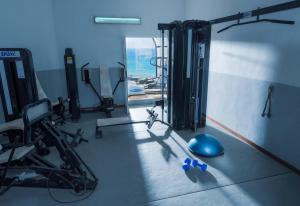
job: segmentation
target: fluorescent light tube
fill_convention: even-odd
[[[96,24],[133,24],[137,25],[141,24],[141,18],[134,18],[128,17],[130,18],[114,17],[95,17],[95,19],[94,19]]]

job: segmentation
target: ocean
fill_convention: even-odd
[[[127,56],[127,73],[128,77],[141,78],[147,78],[156,77],[156,67],[150,64],[150,60],[153,58],[152,62],[155,62],[156,53],[155,49],[140,49],[142,48],[136,49],[132,49],[130,48],[126,50]]]

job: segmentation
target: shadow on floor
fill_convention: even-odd
[[[203,172],[199,169],[195,168],[186,172],[186,175],[192,182],[202,184],[210,183],[217,184],[217,180],[209,171]]]
[[[172,149],[165,141],[169,138],[172,131],[171,127],[170,129],[169,127],[162,136],[158,136],[150,130],[147,130],[147,131],[150,136],[150,138],[144,139],[137,139],[137,144],[142,144],[152,142],[157,142],[161,147],[161,152],[164,158],[167,162],[169,162],[171,157],[172,156],[177,159],[178,157],[177,155]]]
[[[230,179],[233,183],[228,185],[235,185],[241,194],[245,194],[253,199],[259,205],[267,205],[270,200],[260,193],[256,182],[267,180],[274,177],[281,177],[283,178],[292,172],[280,164],[242,142],[218,130],[211,126],[206,126],[206,129],[200,129],[198,133],[207,133],[215,136],[223,143],[225,150],[225,154],[222,156],[214,158],[197,157],[202,161],[208,164],[210,168],[214,168],[223,174],[225,177]],[[231,196],[223,185],[219,190],[231,205],[239,205],[239,201]],[[186,143],[196,135],[190,131],[180,131],[178,132]],[[269,197],[280,192],[280,189],[272,189],[272,184],[265,187],[268,191],[265,195]],[[220,180],[219,177],[214,177],[208,173],[208,180],[210,177],[212,181],[216,181]],[[187,174],[191,181],[195,182],[196,180],[193,174]],[[298,182],[295,187],[296,188],[300,186],[300,182],[298,178],[295,182]],[[186,148],[182,149],[186,152]],[[204,177],[202,174],[200,177]],[[249,183],[251,183],[249,188]]]

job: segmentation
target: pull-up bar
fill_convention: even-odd
[[[237,20],[239,21],[235,24],[233,24],[222,29],[217,32],[218,33],[224,32],[225,31],[233,27],[244,25],[257,23],[264,22],[279,24],[293,25],[296,23],[293,21],[284,20],[272,19],[262,19],[258,18],[261,16],[257,16],[257,19],[253,21],[242,22],[241,24],[240,19]]]
[[[300,0],[294,0],[296,1],[292,1],[284,3],[271,6],[250,11],[236,14],[237,15],[233,15],[216,19],[209,21],[211,25],[212,24],[216,24],[228,22],[232,21],[239,20],[247,18],[255,17],[259,16],[273,13],[277,12],[284,11],[297,8],[300,8]]]
[[[287,20],[269,19],[260,19],[260,16],[264,15],[293,9],[300,8],[300,0],[294,0],[296,1],[292,1],[275,5],[267,7],[261,8],[256,9],[251,11],[241,13],[240,11],[238,14],[220,18],[208,21],[210,25],[218,24],[233,21],[237,21],[237,23],[220,30],[218,33],[222,32],[226,30],[235,26],[237,26],[255,23],[261,22],[265,22],[281,24],[293,25],[296,22]],[[171,30],[176,27],[176,21],[168,24],[162,23],[158,24],[158,29],[161,30]],[[251,17],[256,17],[257,19],[253,21],[244,22],[240,22],[240,20],[248,18],[253,18]]]

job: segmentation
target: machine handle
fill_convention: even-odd
[[[125,64],[124,64],[120,62],[117,63],[122,66],[124,69],[126,67]]]
[[[80,68],[83,69],[90,64],[89,62],[85,64]]]

